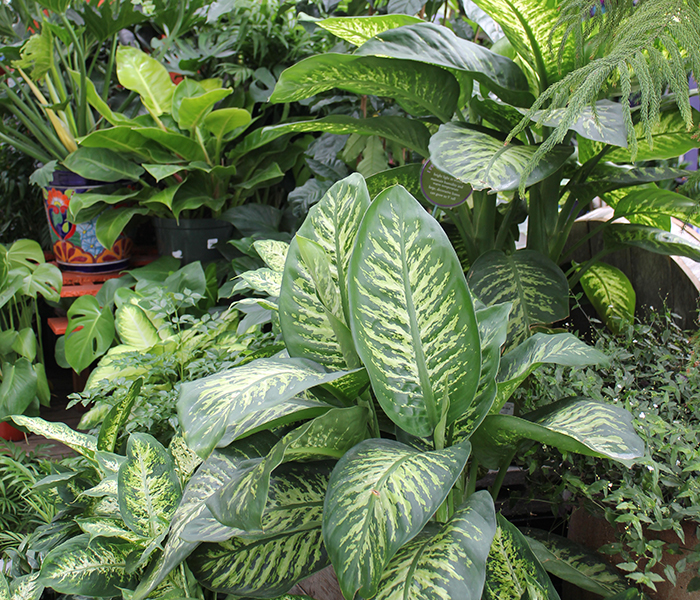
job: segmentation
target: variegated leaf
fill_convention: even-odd
[[[497,54],[475,43],[460,38],[449,28],[430,23],[422,22],[388,30],[367,41],[356,51],[356,55],[390,57],[438,66],[454,72],[461,76],[458,80],[467,82],[468,89],[463,89],[461,98],[465,103],[472,94],[472,78],[506,101],[518,106],[529,106],[534,99],[528,89],[528,81],[516,63],[509,58]]]
[[[497,378],[498,388],[498,398],[492,409],[492,413],[499,413],[504,404],[521,383],[539,366],[547,363],[573,367],[580,367],[592,365],[604,365],[608,363],[608,359],[603,353],[568,333],[552,334],[537,333],[502,357]]]
[[[88,459],[93,460],[97,449],[97,441],[94,436],[77,432],[71,429],[63,423],[57,422],[49,422],[38,417],[29,417],[21,415],[16,415],[11,417],[14,422],[18,425],[24,427],[33,433],[60,442]]]
[[[283,272],[287,254],[289,249],[289,244],[283,241],[271,240],[258,240],[253,243],[253,247],[269,268],[276,272],[281,273]]]
[[[437,168],[456,177],[462,181],[471,184],[474,190],[508,191],[515,190],[519,187],[522,172],[531,161],[538,147],[534,145],[504,144],[502,140],[487,133],[456,123],[448,123],[441,126],[430,142],[430,159]],[[556,172],[574,151],[573,147],[557,146],[540,161],[528,176],[524,186],[531,186]]]
[[[399,550],[386,569],[381,579],[376,600],[444,600],[448,599],[479,600],[483,590],[486,567],[486,561],[496,529],[496,523],[493,501],[487,491],[481,491],[473,494],[454,514],[448,523],[439,528],[430,527]]]
[[[421,189],[420,176],[423,165],[419,163],[413,163],[400,167],[392,168],[378,173],[367,178],[366,182],[370,196],[373,200],[381,192],[390,187],[396,185],[400,185],[407,189],[407,191],[423,205],[427,207],[432,207]]]
[[[225,447],[237,438],[261,429],[316,416],[328,410],[331,406],[309,398],[295,397],[311,387],[331,382],[347,374],[346,372],[327,373],[309,361],[298,359],[263,358],[234,369],[226,371],[195,381],[183,384],[178,402],[178,413],[188,445],[202,457],[207,457],[214,447]]]
[[[123,521],[119,519],[106,517],[89,517],[85,518],[76,518],[75,521],[82,531],[90,536],[91,540],[99,537],[106,538],[119,538],[135,544],[144,541],[143,537],[126,528]]]
[[[630,587],[624,575],[594,551],[576,542],[549,532],[541,530],[526,528],[523,532],[531,549],[542,565],[548,572],[583,589],[607,598],[617,593],[623,592]]]
[[[206,503],[218,521],[225,525],[248,531],[263,529],[263,515],[266,510],[271,473],[284,462],[295,462],[312,461],[326,458],[338,459],[367,436],[367,410],[357,406],[333,409],[294,430],[283,437],[265,458],[243,476],[235,479],[213,494]]]
[[[605,324],[613,333],[618,334],[623,330],[626,324],[633,323],[636,303],[636,293],[631,283],[625,274],[620,270],[603,262],[599,262],[591,266],[581,277],[580,282],[584,292]]]
[[[559,267],[543,254],[530,250],[519,250],[511,255],[495,250],[481,255],[472,266],[468,275],[469,286],[475,296],[487,306],[505,302],[512,302],[513,306],[510,315],[507,347],[511,347],[528,337],[532,326],[538,324],[547,324],[566,318],[569,313],[568,295],[569,289],[567,279]]]
[[[11,600],[39,600],[43,595],[44,587],[39,581],[39,572],[35,572],[30,574],[13,579],[9,589]]]
[[[462,471],[469,455],[470,447],[468,443],[433,452],[421,452],[393,440],[371,439],[358,444],[339,461],[332,475],[324,507],[323,522],[324,539],[343,594],[348,599],[352,599],[358,591],[362,597],[371,598],[376,594],[382,573],[399,548],[418,534],[442,503]]]
[[[133,543],[104,538],[90,539],[90,535],[84,534],[73,538],[52,550],[43,560],[38,583],[61,594],[71,594],[83,596],[109,597],[120,596],[123,588],[128,589],[138,581],[138,573],[130,574],[126,572],[127,557],[133,550]]]
[[[181,535],[188,524],[206,510],[205,501],[211,494],[222,486],[236,473],[242,463],[256,457],[260,458],[266,454],[274,444],[277,438],[266,430],[258,434],[232,444],[226,448],[214,451],[195,473],[186,486],[180,503],[171,521],[169,538],[162,554],[135,591],[132,600],[143,600],[166,579],[169,573],[181,563],[197,547],[198,542],[193,543],[182,540]]]
[[[202,459],[188,447],[182,434],[178,432],[171,440],[168,446],[168,450],[174,461],[175,469],[183,486],[188,482],[192,475],[200,464],[202,463]]]
[[[282,273],[265,267],[256,270],[243,272],[238,276],[240,280],[233,288],[233,292],[238,292],[247,288],[277,298],[280,294],[282,279]]]
[[[11,600],[10,589],[7,580],[4,575],[0,569],[0,600]]]
[[[630,467],[644,453],[644,444],[635,431],[630,413],[618,406],[577,397],[558,401],[522,417],[496,414],[487,417],[471,438],[474,445],[474,453],[480,463],[488,468],[500,468],[522,441],[533,440],[564,452],[574,452],[590,456],[606,457]]]
[[[368,210],[360,228],[350,264],[348,287],[352,331],[358,353],[366,367],[377,399],[389,418],[405,431],[420,437],[431,436],[446,408],[448,425],[466,411],[474,397],[479,379],[480,353],[479,333],[471,298],[459,261],[446,235],[440,226],[405,189],[397,186],[380,193]],[[449,398],[449,408],[442,405]]]
[[[659,254],[666,255],[684,256],[700,262],[700,245],[678,235],[659,229],[642,225],[622,224],[613,224],[605,228],[603,236],[605,244],[610,247],[616,247],[629,246],[636,247]]]
[[[483,600],[502,600],[506,598],[527,598],[541,600],[560,600],[545,570],[535,556],[522,533],[499,514],[497,518],[498,526],[486,564],[486,579]]]
[[[679,218],[678,219],[700,227],[700,208],[696,201],[680,194],[653,185],[649,187],[639,187],[632,190],[616,203],[613,219],[624,217],[628,218],[642,215],[653,217],[660,215]]]
[[[127,526],[136,533],[145,537],[155,538],[166,531],[181,499],[182,491],[172,458],[164,447],[151,435],[140,433],[132,433],[127,444],[127,459],[120,468],[118,478],[118,492],[120,512]]]
[[[327,18],[315,22],[315,24],[325,29],[340,38],[356,46],[361,45],[376,35],[393,28],[422,22],[421,18],[400,14],[390,14],[386,15],[379,15],[355,17],[347,17]]]
[[[148,350],[161,341],[157,328],[149,318],[147,314],[141,307],[136,304],[128,302],[121,305],[115,315],[115,328],[123,344],[131,346],[140,350]]]
[[[103,479],[96,485],[82,492],[82,495],[90,497],[100,498],[108,496],[116,500],[118,496],[118,479],[117,474],[113,474]]]
[[[303,261],[297,242],[293,241],[290,247],[285,267],[279,304],[280,324],[287,349],[291,356],[308,358],[332,368],[356,368],[359,364],[348,365],[322,302],[318,296],[313,278]],[[320,246],[330,262],[330,271],[341,299],[346,325],[349,321],[347,305],[347,269],[356,235],[362,218],[371,202],[363,178],[358,174],[354,174],[335,184],[310,211],[298,234]]]
[[[98,450],[95,455],[98,464],[102,472],[107,476],[112,474],[116,475],[118,472],[121,466],[126,459],[124,456],[112,452],[100,451]]]
[[[139,394],[143,382],[143,378],[139,378],[131,384],[131,385],[125,396],[116,404],[112,407],[104,420],[100,429],[97,441],[97,449],[101,451],[114,452],[118,437],[127,421],[133,406]]]
[[[310,57],[283,71],[270,98],[273,103],[298,101],[330,89],[336,88],[358,94],[367,94],[392,97],[407,112],[416,116],[434,115],[444,122],[450,121],[457,107],[461,87],[453,75],[445,70],[436,66],[405,60],[345,54],[326,53]]]

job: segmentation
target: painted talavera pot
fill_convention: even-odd
[[[87,180],[69,171],[55,171],[50,185],[44,188],[43,192],[45,209],[49,226],[54,255],[57,263],[62,270],[66,270],[87,273],[102,273],[116,271],[127,268],[133,246],[132,240],[122,233],[111,248],[104,248],[97,239],[95,228],[97,217],[85,223],[75,224],[68,221],[68,209],[71,199],[82,193],[94,193],[97,189],[102,190],[107,194],[111,189],[103,183]],[[114,190],[119,186],[112,183]]]

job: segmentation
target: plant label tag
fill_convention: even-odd
[[[207,240],[207,249],[210,250],[214,249],[216,244],[218,243],[218,238],[212,238]]]
[[[424,165],[421,171],[420,182],[422,191],[428,200],[433,204],[442,208],[453,208],[465,203],[472,191],[472,189],[470,185],[442,171],[433,165],[431,161],[427,161]]]
[[[512,402],[505,402],[505,403],[501,410],[500,409],[500,414],[506,415],[510,415],[510,416],[514,415],[514,403]]]
[[[183,254],[182,250],[176,250],[171,252],[172,256],[177,259],[181,259],[183,255]]]

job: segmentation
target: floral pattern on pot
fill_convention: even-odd
[[[73,236],[76,230],[76,225],[68,222],[68,208],[70,199],[75,193],[75,189],[67,189],[65,193],[53,188],[44,189],[45,208],[49,225],[52,232],[61,240],[69,239]]]

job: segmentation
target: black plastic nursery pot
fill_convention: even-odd
[[[179,219],[153,218],[158,252],[162,256],[171,256],[181,260],[183,265],[197,261],[205,262],[220,259],[222,254],[216,249],[216,245],[229,239],[233,232],[233,226],[228,222],[216,219]]]

